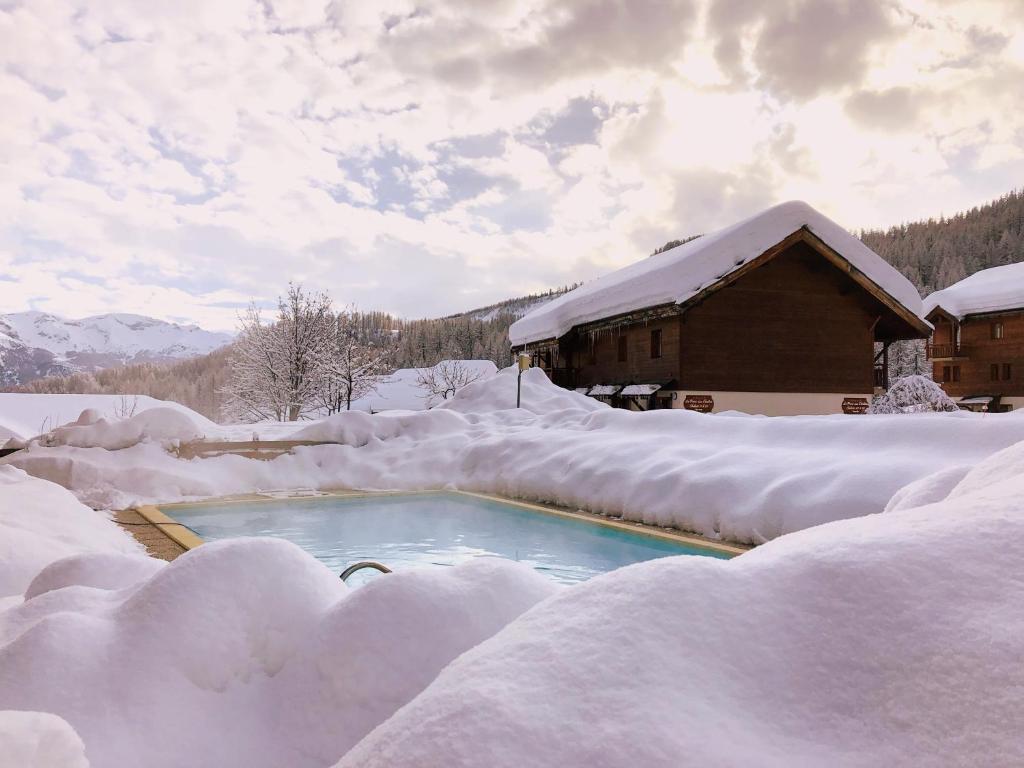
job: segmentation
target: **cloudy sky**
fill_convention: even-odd
[[[110,0],[0,0],[0,312],[33,308],[73,316],[123,310],[229,330],[247,301],[270,302],[290,279],[329,289],[337,301],[414,316],[437,316],[587,278],[642,257],[668,239],[711,230],[779,201],[802,198],[853,230],[955,212],[1021,186],[1024,173],[1024,3],[1019,0],[387,0],[318,2],[295,0]]]

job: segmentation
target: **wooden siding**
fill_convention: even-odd
[[[555,368],[563,372],[555,380],[566,386],[589,386],[597,384],[662,383],[673,381],[680,390],[802,393],[869,393],[874,387],[873,344],[883,326],[895,327],[901,320],[868,291],[802,239],[797,241],[681,313],[610,324],[579,328],[552,344],[542,345]],[[650,357],[651,330],[662,331],[662,358]],[[627,339],[627,360],[619,362],[618,345],[620,336]]]
[[[571,366],[578,369],[580,385],[619,383],[665,383],[679,376],[680,328],[679,319],[675,317],[666,319],[577,334],[577,340],[572,350]],[[662,331],[662,357],[651,359],[650,350],[651,332],[654,328]],[[619,362],[618,355],[619,338],[626,338],[627,358],[625,362]]]
[[[982,394],[1008,396],[1024,396],[1024,311],[970,316],[960,322],[960,358],[933,361],[933,377],[949,395],[956,397]],[[933,344],[950,341],[951,325],[937,322]],[[1003,339],[992,339],[992,324],[997,322],[1003,324]],[[957,367],[959,381],[944,381],[944,370],[948,366],[951,380]],[[1005,363],[1011,366],[1011,376],[1008,381],[1002,376]],[[998,379],[993,380],[990,371],[992,365],[998,365]]]
[[[877,321],[890,312],[846,274],[837,269],[806,243],[800,242],[685,313],[682,324],[681,389],[719,391],[856,393],[873,391],[874,329]]]

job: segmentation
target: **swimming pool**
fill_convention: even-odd
[[[671,539],[536,511],[516,504],[458,493],[427,493],[349,497],[340,496],[182,505],[164,508],[174,519],[192,528],[202,539],[213,540],[243,536],[276,536],[296,543],[338,573],[357,561],[376,560],[395,570],[427,566],[450,566],[473,557],[497,556],[524,562],[560,582],[577,582],[624,565],[665,556],[692,555],[728,558],[731,554]],[[363,570],[350,577],[350,584],[377,577],[374,572]]]

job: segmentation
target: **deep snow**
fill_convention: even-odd
[[[972,314],[1024,308],[1024,263],[1016,263],[978,271],[964,279],[946,288],[928,295],[923,303],[924,311],[928,313],[938,306],[961,320],[965,315]]]
[[[573,768],[639,765],[1019,766],[1024,760],[1019,724],[1024,716],[1024,621],[1020,609],[1024,547],[1024,442],[968,466],[923,479],[886,512],[797,532],[728,561],[689,557],[667,558],[624,568],[573,587],[558,587],[519,563],[483,559],[453,568],[415,570],[381,577],[352,591],[313,558],[283,540],[249,539],[205,544],[166,566],[134,553],[111,522],[78,504],[66,491],[0,466],[0,510],[15,510],[5,519],[44,538],[49,521],[69,522],[67,548],[81,553],[46,564],[61,551],[22,564],[12,580],[27,593],[0,603],[0,755],[24,765],[118,768],[188,766],[324,766],[357,767],[558,765]]]
[[[90,409],[97,411],[101,417],[112,420],[129,411],[139,414],[153,408],[172,408],[188,416],[202,432],[217,432],[217,425],[183,405],[142,395],[44,394],[0,393],[0,443],[2,445],[4,429],[23,439],[29,439],[63,425],[75,422],[83,411]]]
[[[338,444],[299,448],[268,463],[231,456],[183,461],[167,453],[158,442],[142,442],[118,452],[86,447],[31,447],[4,460],[70,489],[84,502],[99,509],[283,489],[419,490],[451,487],[550,502],[745,543],[757,543],[820,523],[882,511],[896,490],[937,470],[976,462],[1024,436],[1024,421],[1016,414],[981,415],[965,413],[862,416],[756,417],[737,414],[706,415],[677,409],[638,413],[612,409],[590,398],[553,386],[539,369],[523,375],[523,408],[515,409],[516,373],[510,368],[487,380],[471,384],[444,405],[426,412],[346,413],[300,427],[290,437]],[[112,424],[92,437],[92,445],[122,444],[118,433],[126,424]]]

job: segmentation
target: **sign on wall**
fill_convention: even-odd
[[[842,410],[844,414],[862,414],[866,412],[869,404],[867,398],[861,397],[848,397],[843,399],[842,404]]]
[[[714,408],[714,401],[712,396],[708,395],[686,395],[684,399],[683,408],[703,413],[710,413]]]

